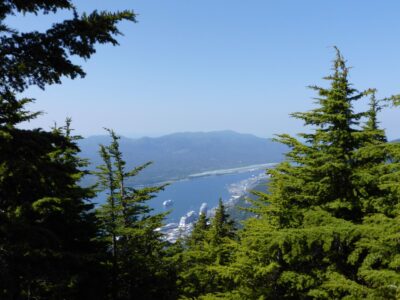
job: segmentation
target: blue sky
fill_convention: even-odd
[[[353,68],[350,77],[356,88],[360,90],[371,87],[379,89],[378,96],[383,97],[400,92],[400,1],[352,0],[323,1],[319,0],[288,1],[251,0],[247,1],[227,0],[137,0],[91,1],[75,1],[81,11],[133,9],[138,15],[139,24],[125,23],[120,26],[125,36],[119,38],[120,47],[98,46],[96,55],[87,62],[79,61],[87,72],[87,78],[72,81],[65,78],[62,85],[48,87],[44,92],[32,87],[27,94],[38,99],[31,109],[46,111],[45,115],[25,126],[47,128],[55,122],[60,123],[69,115],[77,132],[85,136],[103,133],[102,127],[109,127],[126,136],[158,135],[181,131],[207,131],[228,129],[268,137],[278,133],[294,134],[303,130],[302,123],[289,117],[290,112],[312,109],[314,92],[307,89],[307,85],[326,85],[322,77],[329,74],[334,52],[332,46],[337,45]],[[400,109],[389,109],[381,114],[382,125],[390,138],[400,137]],[[10,25],[20,28],[35,28],[41,30],[60,17],[18,17],[10,19]]]

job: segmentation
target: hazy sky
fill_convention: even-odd
[[[65,78],[62,85],[48,87],[44,92],[32,87],[26,94],[38,99],[31,109],[46,111],[45,115],[26,126],[47,128],[55,122],[60,123],[69,115],[77,132],[86,136],[103,133],[102,127],[109,127],[126,136],[157,135],[180,131],[207,131],[227,129],[269,137],[277,133],[294,133],[302,131],[302,123],[288,117],[291,112],[312,109],[314,92],[305,87],[312,84],[327,85],[322,77],[329,74],[334,52],[332,46],[337,44],[352,67],[351,80],[357,89],[378,88],[380,98],[400,92],[400,1],[350,0],[289,0],[251,0],[247,1],[227,0],[113,0],[74,1],[80,10],[105,9],[109,10],[132,9],[138,14],[138,24],[125,23],[120,26],[125,35],[119,38],[120,47],[99,45],[97,53],[91,60],[82,63],[87,73],[87,78],[72,81]],[[400,137],[400,109],[389,109],[380,116],[390,138]],[[19,17],[10,20],[10,25],[20,28],[43,29],[57,17]]]

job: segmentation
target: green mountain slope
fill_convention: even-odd
[[[286,147],[269,139],[261,138],[248,134],[242,134],[231,131],[219,131],[215,132],[177,133],[156,138],[145,138],[133,139],[123,137],[120,142],[121,149],[127,162],[128,166],[135,166],[152,160],[154,164],[145,170],[137,178],[136,184],[146,184],[183,178],[191,174],[213,170],[240,167],[255,164],[278,162],[282,160]],[[92,136],[80,141],[81,156],[90,160],[92,169],[101,162],[98,153],[98,147],[99,143],[108,144],[108,136]]]

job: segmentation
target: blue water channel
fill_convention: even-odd
[[[217,206],[220,197],[224,201],[229,200],[232,196],[229,192],[229,186],[265,172],[264,170],[251,171],[232,174],[214,175],[210,176],[198,177],[176,181],[167,186],[164,190],[158,193],[157,196],[149,201],[148,205],[153,208],[155,213],[169,211],[171,212],[166,218],[165,223],[178,223],[181,217],[190,211],[194,211],[198,213],[201,205],[205,202],[207,203],[209,209]],[[104,203],[107,194],[104,192],[99,194],[96,202],[99,204]],[[163,201],[172,200],[172,205],[168,207],[163,206]]]

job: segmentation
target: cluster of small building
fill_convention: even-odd
[[[164,239],[172,243],[176,242],[180,238],[182,238],[189,235],[192,231],[195,223],[198,219],[200,214],[206,214],[209,218],[214,214],[214,209],[208,210],[208,206],[206,202],[205,202],[200,206],[198,214],[194,210],[190,211],[180,218],[179,223],[169,223],[162,227],[157,230],[164,235]],[[258,175],[254,175],[251,177],[229,186],[228,189],[232,197],[225,203],[228,206],[235,206],[239,198],[253,188],[256,184],[262,180],[264,180],[268,177],[264,172]],[[163,202],[164,207],[169,208],[173,206],[173,200],[167,200]]]
[[[187,236],[192,232],[195,222],[197,221],[200,214],[208,214],[208,205],[204,201],[200,207],[198,214],[194,211],[189,211],[188,213],[181,217],[179,223],[169,223],[162,227],[157,230],[164,235],[164,239],[172,243],[176,242],[180,238]],[[169,206],[173,205],[169,202]],[[166,201],[171,201],[170,199]]]

